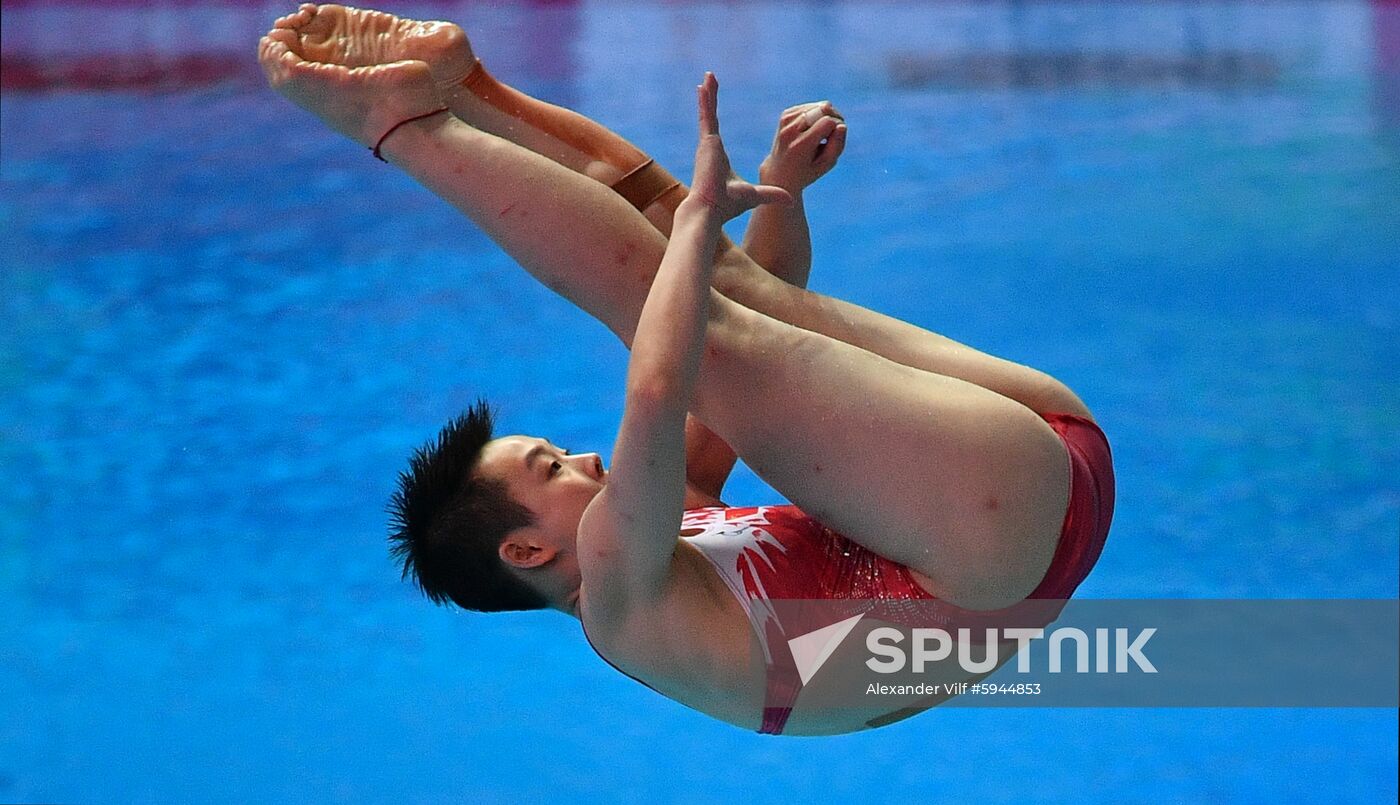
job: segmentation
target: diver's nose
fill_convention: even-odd
[[[596,480],[602,480],[605,474],[605,472],[600,454],[595,453],[588,453],[580,456],[586,471]]]

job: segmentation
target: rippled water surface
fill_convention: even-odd
[[[103,801],[611,798],[884,799],[1014,802],[1310,799],[1394,802],[1397,715],[1379,711],[944,711],[864,735],[814,740],[768,740],[705,719],[619,676],[588,650],[574,622],[549,614],[482,618],[430,608],[397,578],[385,555],[383,506],[409,450],[479,394],[499,403],[507,430],[539,433],[573,449],[607,449],[618,420],[625,353],[600,326],[538,286],[447,206],[263,88],[251,59],[252,39],[281,9],[7,6],[0,184],[0,580],[0,799]],[[600,119],[685,174],[693,146],[692,83],[704,68],[721,74],[726,135],[735,164],[752,173],[782,107],[831,97],[852,125],[843,163],[809,193],[817,287],[1063,377],[1091,405],[1114,444],[1120,493],[1112,539],[1081,594],[1097,597],[1395,597],[1400,501],[1400,37],[1395,7],[1331,2],[1211,5],[579,4],[399,7],[463,22],[495,72],[522,88]],[[736,503],[772,502],[776,494],[742,470],[727,492]],[[164,79],[114,88],[116,65],[150,62]],[[55,33],[91,17],[79,42]]]

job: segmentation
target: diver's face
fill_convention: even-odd
[[[512,499],[529,509],[535,515],[536,523],[530,530],[533,536],[551,544],[544,547],[572,552],[577,538],[578,527],[585,509],[606,483],[606,472],[597,453],[571,454],[542,438],[523,436],[507,436],[489,442],[483,449],[478,467],[481,474],[504,482]]]

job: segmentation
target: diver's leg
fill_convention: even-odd
[[[1068,503],[1069,467],[1064,444],[1044,420],[1026,406],[971,382],[902,365],[850,344],[776,320],[730,300],[712,291],[712,316],[693,410],[765,480],[805,511],[859,543],[922,574],[933,593],[962,606],[987,610],[1019,601],[1041,582],[1057,544]]]
[[[965,606],[996,607],[1030,591],[1050,560],[1066,503],[1068,472],[1063,447],[1048,426],[1026,407],[971,383],[895,363],[869,351],[766,316],[716,294],[715,306],[728,323],[715,328],[704,355],[696,412],[778,490],[860,543],[929,577],[936,593]],[[664,253],[665,239],[638,211],[599,184],[535,153],[441,113],[403,126],[384,142],[384,155],[469,216],[537,278],[603,322],[629,345],[652,277]],[[289,32],[271,32],[262,43],[261,60],[273,86],[352,138],[371,144],[395,112],[411,114],[432,108],[420,84],[430,81],[422,61],[356,69],[301,61],[288,47]]]
[[[595,212],[616,206],[601,187],[592,188],[517,153],[522,165],[507,168],[506,143],[495,139],[489,149],[495,168],[474,160],[482,175],[415,158],[411,172],[432,190],[467,213],[541,281],[605,323],[627,343],[665,243],[625,226],[621,229],[650,244],[644,249],[626,238],[606,248],[592,239]],[[967,380],[1017,400],[1037,411],[1088,414],[1087,409],[1062,383],[1036,370],[995,357],[910,324],[835,299],[799,289],[770,275],[739,248],[730,248],[719,255],[714,284],[728,297],[773,317],[880,354],[898,363]],[[454,86],[475,61],[459,27],[445,23],[425,23],[331,5],[308,5],[278,21],[273,35],[296,38],[289,43],[303,58],[370,67],[406,57],[428,57],[438,89]],[[515,117],[492,117],[492,104],[473,111],[457,93],[458,110],[466,117],[479,117],[505,133],[551,155],[551,162],[585,174],[602,171],[596,158],[567,148],[548,132],[570,130],[568,138],[624,166],[639,151],[608,129],[572,112],[515,93],[520,104],[531,105],[535,118],[552,121],[543,127],[521,126]],[[597,255],[612,255],[610,262],[587,259],[549,260],[519,244],[523,233],[503,211],[523,214],[524,189],[546,187],[562,191],[567,184],[573,209],[554,206],[553,232],[579,233],[572,242],[592,243]],[[663,232],[668,231],[674,192],[647,207],[648,219]],[[472,133],[458,128],[456,149],[475,139]],[[499,202],[493,214],[480,209]]]
[[[902,365],[846,343],[777,320],[714,294],[734,325],[718,328],[704,360],[694,412],[780,492],[861,544],[927,576],[935,593],[964,606],[986,609],[1019,600],[1039,582],[1054,550],[1067,503],[1068,467],[1063,445],[1046,423],[1026,406],[971,383]],[[407,126],[384,146],[389,158],[470,216],[530,272],[604,322],[629,346],[651,277],[664,253],[665,240],[637,211],[597,183],[518,146],[445,116]]]
[[[452,113],[475,128],[510,141],[609,186],[644,213],[663,234],[669,235],[675,209],[686,193],[681,183],[640,149],[616,133],[583,114],[534,98],[498,80],[480,64],[462,27],[449,22],[413,20],[378,11],[333,4],[306,4],[293,13],[277,20],[274,26],[293,30],[299,35],[301,56],[313,61],[356,67],[408,59],[422,60],[428,65],[439,92]]]
[[[1039,413],[1065,413],[1091,418],[1090,410],[1063,382],[1039,370],[985,353],[950,338],[867,308],[785,283],[744,258],[743,253],[733,250],[719,257],[713,286],[727,297],[747,307],[790,324],[866,350],[903,365],[964,380],[1010,398]]]
[[[472,127],[449,114],[438,114],[398,126],[383,142],[381,154],[465,214],[540,282],[581,307],[630,345],[640,311],[666,246],[666,238],[626,201],[597,182],[511,142]],[[276,27],[260,41],[260,61],[273,87],[338,131],[363,144],[375,144],[394,122],[433,108],[439,97],[423,61],[409,60],[354,68],[305,60],[295,50],[300,44],[294,31]]]
[[[642,306],[668,240],[630,205],[598,183],[511,142],[473,128],[454,117],[443,116],[403,127],[384,146],[385,157],[465,214],[536,279],[598,319],[630,347]]]

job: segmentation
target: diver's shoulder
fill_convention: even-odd
[[[580,591],[580,614],[586,634],[595,651],[619,670],[671,698],[732,723],[742,723],[748,713],[759,711],[763,680],[761,650],[755,644],[747,618],[727,590],[719,598],[703,577],[704,561],[693,548],[681,548],[666,595],[645,604],[620,597],[594,595],[585,582]]]

